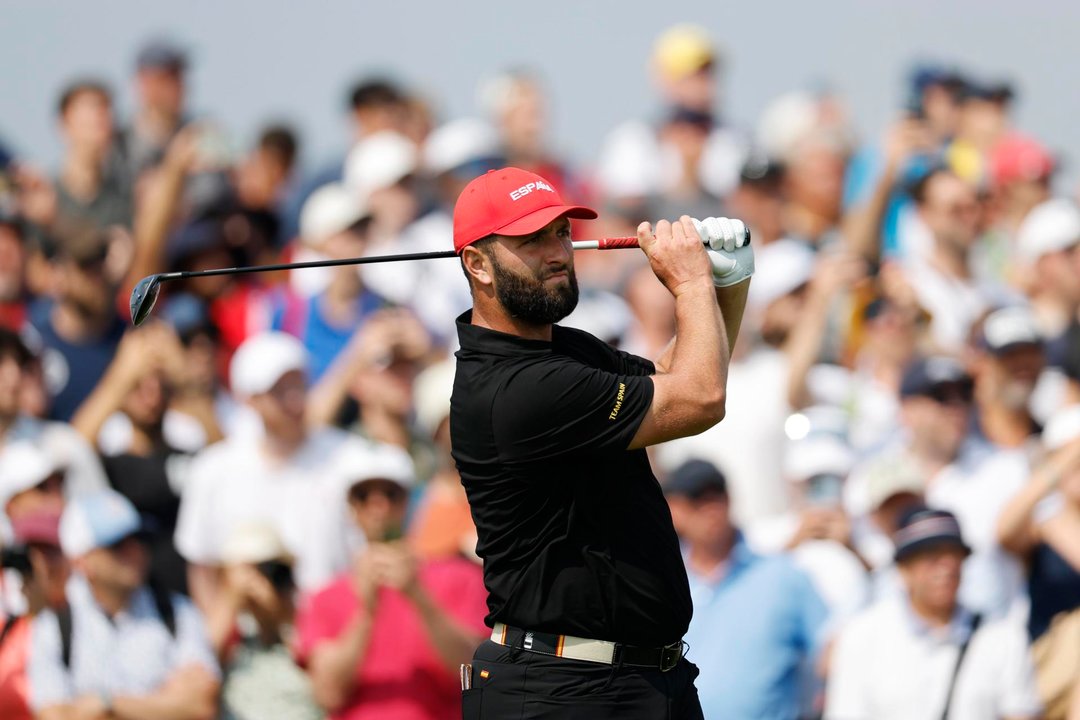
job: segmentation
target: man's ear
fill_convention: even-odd
[[[493,273],[490,259],[486,253],[475,247],[468,246],[463,249],[461,257],[462,262],[467,274],[475,281],[479,284],[489,286],[493,284]]]

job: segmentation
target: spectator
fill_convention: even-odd
[[[333,423],[345,417],[352,430],[372,440],[401,447],[409,451],[423,478],[430,477],[433,462],[430,438],[418,435],[412,423],[413,384],[431,349],[430,337],[419,321],[408,310],[387,308],[375,313],[353,337],[349,345],[308,397],[308,422],[316,427]],[[355,415],[349,410],[354,403]]]
[[[152,519],[155,530],[147,537],[150,551],[150,582],[171,592],[187,594],[186,565],[172,543],[180,502],[178,489],[184,484],[183,472],[188,456],[177,449],[168,436],[166,420],[171,394],[184,373],[183,351],[175,334],[163,323],[130,331],[121,342],[116,357],[99,384],[75,414],[72,423],[85,439],[98,447],[111,486],[125,496],[143,516]]]
[[[1037,139],[1014,133],[1004,137],[994,145],[989,155],[989,177],[995,196],[997,227],[1010,242],[1005,254],[1006,258],[1012,257],[1018,229],[1031,211],[1039,205],[1051,199],[1051,182],[1057,165],[1049,152]]]
[[[1036,384],[1046,364],[1043,342],[1032,314],[1027,308],[1018,306],[999,309],[987,315],[979,325],[978,352],[973,363],[977,429],[984,439],[999,448],[1027,450],[1042,430],[1029,409]]]
[[[1035,642],[1047,631],[1056,615],[1080,609],[1080,552],[1077,540],[1080,536],[1080,448],[1080,406],[1072,405],[1053,415],[1042,437],[1046,458],[1034,469],[1026,486],[1017,493],[1002,512],[997,525],[997,533],[1002,545],[1026,559],[1031,606],[1028,618],[1029,635]]]
[[[116,163],[113,151],[114,125],[111,94],[103,84],[94,80],[76,81],[62,91],[58,107],[60,126],[67,149],[56,184],[57,218],[73,223],[83,223],[102,229],[115,225],[131,228],[133,219],[131,185],[125,170]]]
[[[26,614],[5,614],[0,623],[0,715],[7,720],[31,720],[27,672],[30,644],[30,630],[33,617],[48,607],[57,608],[64,604],[64,587],[69,570],[59,544],[58,528],[60,513],[56,510],[43,509],[22,515],[14,524],[14,544],[4,546],[0,551],[0,565],[19,573],[21,589],[27,608]]]
[[[124,324],[118,315],[114,304],[117,282],[108,275],[106,262],[110,241],[105,231],[81,227],[62,238],[51,264],[55,280],[53,298],[36,301],[30,312],[30,326],[40,340],[48,390],[51,397],[50,418],[67,422],[102,378],[116,351],[124,331]]]
[[[138,105],[130,123],[121,136],[123,152],[131,177],[135,178],[162,161],[168,144],[187,122],[184,108],[187,94],[186,77],[188,66],[187,54],[174,42],[165,38],[154,38],[143,45],[136,56],[135,83]]]
[[[1076,281],[1078,272],[1076,247],[1080,244],[1080,209],[1071,200],[1053,199],[1038,205],[1026,216],[1017,233],[1016,253],[1023,271],[1024,290],[1031,302],[1041,332],[1047,339],[1059,339],[1069,324],[1075,319],[1080,308],[1080,286]]]
[[[286,192],[291,184],[297,160],[298,142],[295,132],[285,125],[270,125],[261,131],[256,145],[237,166],[235,183],[238,203],[249,215],[251,221],[265,225],[268,232],[271,228],[274,233],[270,238],[273,247],[280,247],[292,238],[285,237],[281,227],[281,211]]]
[[[908,270],[908,278],[915,291],[919,304],[930,313],[932,337],[939,349],[945,352],[957,352],[962,348],[975,321],[993,305],[1005,305],[1007,297],[1002,290],[973,275],[969,256],[977,235],[979,209],[973,187],[948,170],[937,169],[929,173],[917,184],[912,192],[919,217],[929,236],[921,248],[916,248]]]
[[[399,449],[385,448],[373,456],[361,456],[348,475],[345,492],[352,517],[367,539],[367,546],[356,556],[352,569],[309,598],[299,617],[299,654],[309,669],[318,701],[335,720],[391,717],[403,720],[460,717],[459,669],[489,632],[483,623],[486,596],[479,566],[462,558],[418,562],[401,538],[409,491],[416,481],[408,456]]]
[[[675,527],[682,541],[695,610],[686,638],[694,664],[700,669],[698,692],[706,717],[773,718],[795,718],[799,716],[800,666],[816,659],[827,610],[808,579],[787,556],[760,557],[748,548],[740,531],[732,523],[725,477],[713,466],[703,461],[688,461],[672,474],[664,487]]]
[[[903,520],[896,538],[896,561],[902,574],[905,595],[881,600],[852,621],[839,635],[830,661],[825,716],[827,720],[891,719],[915,720],[947,717],[952,719],[1000,717],[1015,720],[1040,717],[1041,708],[1036,692],[1029,649],[1021,629],[1012,621],[987,619],[957,601],[964,557],[970,553],[955,517],[947,512],[915,507]]]
[[[223,664],[222,713],[223,720],[319,720],[324,715],[315,702],[310,681],[294,660],[288,646],[292,639],[295,614],[291,556],[272,527],[261,523],[237,526],[221,552],[226,565],[223,601],[214,607],[208,621],[212,642]]]
[[[299,307],[293,307],[296,303],[282,303],[271,321],[271,329],[288,331],[298,336],[304,344],[312,361],[308,371],[311,380],[317,381],[346,346],[350,338],[385,301],[382,297],[366,288],[356,267],[348,265],[330,269],[326,286]],[[331,184],[318,189],[308,198],[301,215],[301,238],[321,256],[331,260],[363,256],[372,215],[361,201],[343,185]]]
[[[668,211],[685,207],[686,198],[696,201],[706,198],[723,198],[734,188],[746,153],[744,140],[719,121],[716,111],[718,77],[724,69],[725,58],[704,29],[693,25],[677,25],[666,30],[655,42],[652,60],[655,81],[662,96],[664,120],[657,128],[637,119],[617,126],[603,141],[597,172],[602,192],[624,205],[632,205],[655,199],[669,199]]]
[[[105,488],[107,481],[99,460],[89,444],[70,426],[64,423],[44,420],[30,416],[21,410],[22,393],[31,381],[31,367],[35,360],[20,337],[10,330],[0,328],[0,448],[18,441],[31,441],[56,465],[66,469],[66,487],[70,495]]]
[[[239,524],[258,521],[272,525],[296,560],[296,584],[302,591],[319,587],[347,566],[349,541],[344,511],[327,511],[327,493],[342,453],[363,451],[364,441],[329,427],[309,431],[304,423],[307,355],[299,341],[282,333],[265,333],[251,337],[237,351],[230,364],[231,389],[255,414],[231,436],[197,454],[191,463],[181,500],[175,538],[176,548],[189,564],[188,579],[192,597],[207,614],[220,600],[223,584],[221,551],[225,541]]]
[[[20,219],[0,208],[0,327],[18,330],[25,322],[29,291],[26,274],[29,252],[25,245],[26,241],[26,232]]]
[[[864,518],[870,510],[867,497],[869,478],[889,466],[915,469],[923,483],[927,504],[955,513],[974,553],[966,560],[961,599],[964,605],[989,617],[1008,612],[1023,595],[1022,572],[1019,564],[998,545],[993,530],[1002,507],[1028,476],[1028,462],[1023,452],[998,450],[984,441],[968,436],[972,415],[973,382],[958,362],[942,356],[916,360],[907,368],[900,387],[903,439],[867,460],[851,477],[845,503],[853,518]]]
[[[219,676],[199,613],[189,602],[146,586],[149,556],[141,540],[142,522],[135,508],[116,491],[107,490],[73,500],[64,511],[59,530],[61,545],[75,570],[67,586],[68,609],[41,613],[32,624],[29,670],[31,705],[41,720],[72,717],[166,717],[201,720],[215,716]]]

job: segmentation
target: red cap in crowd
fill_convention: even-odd
[[[990,161],[991,178],[995,186],[1003,186],[1013,182],[1038,180],[1049,176],[1054,170],[1054,158],[1046,148],[1035,139],[1019,134],[1011,134],[1000,141],[991,152]]]
[[[565,204],[555,187],[540,175],[517,168],[507,167],[497,170],[493,170],[473,180],[465,187],[457,201],[454,212],[454,249],[459,255],[466,246],[492,234],[515,236],[526,235],[540,230],[555,219],[563,216],[578,219],[596,219],[597,213],[588,207]]]

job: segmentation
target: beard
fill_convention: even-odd
[[[502,266],[492,253],[491,257],[494,272],[496,297],[511,316],[534,325],[546,325],[558,322],[571,313],[578,303],[579,291],[575,273],[572,267],[563,268],[568,274],[565,282],[549,288],[545,283],[550,274],[540,277],[520,275]]]

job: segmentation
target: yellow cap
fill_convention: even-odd
[[[669,28],[660,35],[654,46],[654,59],[660,72],[668,79],[678,79],[696,72],[715,59],[716,52],[711,39],[706,31],[699,26],[690,24],[681,24]]]

